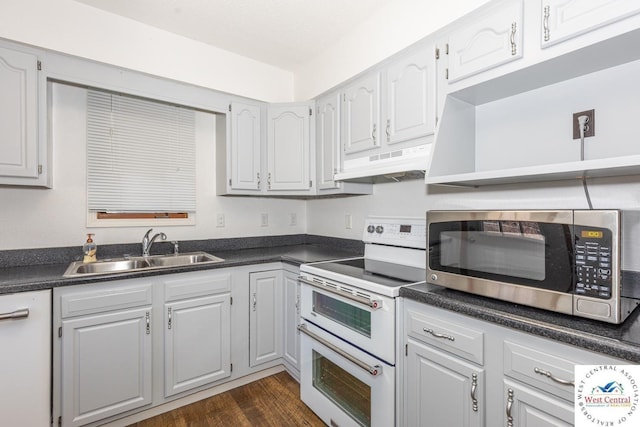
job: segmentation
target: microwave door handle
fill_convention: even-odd
[[[334,289],[312,281],[302,276],[299,276],[298,279],[299,282],[303,283],[333,294],[338,295],[356,302],[367,306],[374,310],[382,308],[382,300],[373,300],[368,298],[355,295],[349,292],[343,291],[338,289]]]
[[[298,326],[298,330],[338,354],[342,357],[348,360],[367,372],[374,377],[382,374],[382,366],[378,365],[371,366],[353,356],[307,329],[306,324],[302,324]]]

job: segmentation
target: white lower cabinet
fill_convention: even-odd
[[[249,349],[250,353],[249,365],[254,366],[281,358],[283,353],[283,327],[284,323],[283,308],[283,274],[282,269],[250,273],[250,307],[249,311],[250,329]]]
[[[147,281],[131,281],[116,282],[103,286],[91,285],[54,290],[54,314],[61,317],[57,335],[58,341],[54,347],[54,366],[61,370],[53,373],[60,375],[58,396],[54,390],[54,400],[59,402],[61,419],[58,423],[64,426],[80,426],[150,404],[152,400],[152,340],[151,329],[153,320],[152,311],[152,284]]]
[[[300,363],[300,333],[297,328],[300,323],[300,285],[298,281],[298,274],[290,271],[285,270],[283,274],[284,300],[283,358],[285,365],[293,376],[299,379]]]
[[[628,361],[617,359],[545,338],[529,334],[428,305],[401,298],[403,320],[400,329],[406,356],[400,360],[403,380],[397,398],[399,426],[462,426],[563,427],[574,426],[574,365],[610,365],[629,364]]]
[[[444,352],[433,349],[429,346],[409,338],[407,343],[406,388],[406,423],[410,426],[436,426],[477,427],[484,426],[484,370],[480,367],[476,366]]]
[[[573,426],[574,418],[574,414],[573,403],[571,402],[556,398],[549,394],[531,387],[509,380],[505,380],[503,399],[505,403],[505,419],[502,424],[507,426],[532,427],[544,426],[553,427],[566,427]]]
[[[227,273],[202,275],[184,279],[177,277],[165,282],[164,348],[165,398],[176,394],[218,381],[231,375],[231,326],[230,307],[231,275]]]
[[[25,427],[40,426],[48,426],[50,422],[50,408],[51,394],[50,390],[51,364],[51,290],[38,291],[4,295],[0,295],[0,341],[2,350],[0,350],[0,404],[1,424],[5,426]]]

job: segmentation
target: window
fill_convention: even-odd
[[[133,218],[140,223],[149,224],[148,218],[160,218],[165,221],[192,216],[196,208],[195,133],[195,112],[191,109],[155,101],[90,89],[88,93],[87,114],[87,196],[90,218],[100,222],[105,218],[111,223]]]

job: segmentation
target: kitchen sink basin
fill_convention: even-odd
[[[82,261],[72,262],[65,272],[63,277],[70,277],[131,272],[175,267],[216,263],[225,261],[222,259],[204,252],[189,253],[170,255],[163,255],[144,257],[131,257],[101,260],[93,263],[83,263]]]

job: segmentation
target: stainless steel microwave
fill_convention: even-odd
[[[427,282],[449,288],[567,314],[614,323],[622,323],[640,303],[640,273],[621,270],[622,222],[625,212],[617,210],[520,210],[516,211],[428,211],[426,215],[428,248],[427,255]]]

